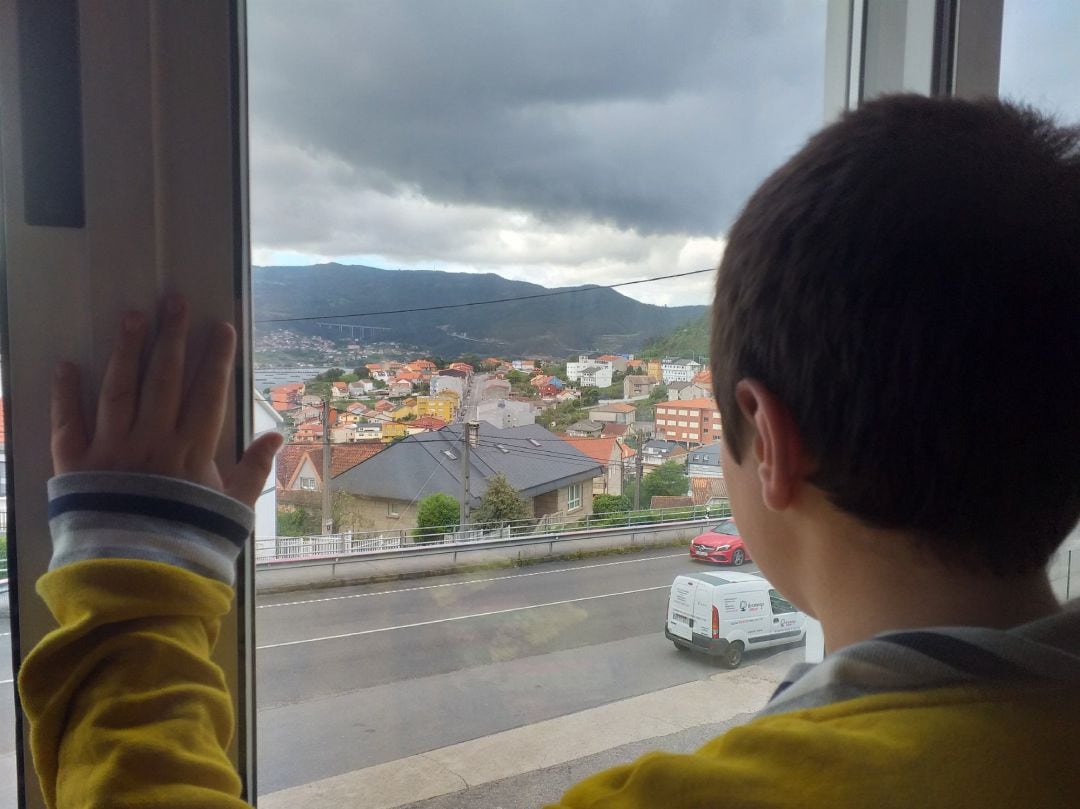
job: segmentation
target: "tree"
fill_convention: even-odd
[[[311,511],[304,507],[296,507],[291,509],[279,508],[277,514],[277,535],[282,536],[293,536],[316,535],[321,533],[321,527],[318,513]]]
[[[644,476],[641,489],[643,506],[648,504],[653,496],[685,496],[689,488],[689,482],[684,465],[676,461],[668,461]]]
[[[435,539],[438,535],[451,532],[457,527],[459,518],[459,503],[454,497],[442,492],[437,492],[424,498],[419,502],[417,521],[418,529],[414,534],[417,540],[422,541]]]
[[[579,400],[579,404],[587,407],[597,405],[599,401],[599,389],[593,386],[587,386],[582,388],[582,394]]]
[[[357,378],[359,380],[370,379],[370,373],[369,369],[364,366],[359,366],[353,369],[353,373]]]
[[[472,513],[472,520],[477,523],[488,525],[531,519],[528,504],[518,493],[503,474],[499,473],[488,479],[488,485],[479,505]]]

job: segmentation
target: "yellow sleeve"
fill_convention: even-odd
[[[234,728],[232,703],[221,669],[209,659],[224,615],[228,612],[234,595],[229,585],[165,563],[126,559],[96,559],[68,564],[43,575],[36,588],[60,624],[31,651],[19,672],[20,695],[29,724],[32,755],[49,808],[98,806],[185,809],[248,806],[240,798],[241,782],[225,752]]]

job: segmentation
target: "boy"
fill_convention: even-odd
[[[739,528],[764,573],[790,599],[823,622],[829,656],[818,667],[798,667],[757,719],[714,740],[693,755],[654,754],[587,779],[567,792],[559,806],[598,809],[741,806],[1061,806],[1076,801],[1080,683],[1080,613],[1059,608],[1048,585],[1044,564],[1080,515],[1080,131],[1056,128],[1032,113],[997,104],[893,96],[867,105],[822,132],[760,187],[730,232],[713,309],[712,380],[725,425],[725,471]],[[239,789],[222,751],[232,723],[219,675],[207,661],[220,614],[228,607],[227,574],[211,554],[192,559],[192,546],[228,557],[238,512],[222,523],[204,518],[234,507],[186,484],[153,478],[156,496],[200,505],[198,544],[179,542],[195,518],[183,508],[154,526],[152,543],[122,533],[71,543],[71,534],[94,527],[94,497],[64,498],[108,487],[108,477],[60,475],[52,484],[56,560],[39,587],[62,624],[28,658],[19,680],[33,729],[34,756],[50,805],[114,803],[137,795],[141,805],[232,806]],[[70,376],[61,375],[55,398],[54,448],[57,470],[147,471],[221,487],[205,469],[217,437],[178,428],[164,452],[115,454],[144,417],[132,402],[139,340],[126,334],[106,378],[94,441],[79,426]],[[267,440],[244,455],[241,480],[264,476],[273,442]],[[231,490],[249,506],[258,486]],[[128,393],[117,417],[115,376]],[[166,354],[183,341],[165,328]],[[203,458],[192,467],[171,460],[174,456]],[[147,487],[147,479],[126,477],[121,485]],[[220,402],[226,385],[208,385]],[[151,379],[166,366],[151,360]]]

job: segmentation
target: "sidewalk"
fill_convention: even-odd
[[[475,788],[574,763],[620,748],[648,742],[639,749],[664,748],[664,737],[679,737],[695,746],[727,726],[748,720],[765,703],[789,667],[803,658],[804,650],[800,645],[738,670],[721,672],[708,678],[488,736],[259,797],[260,809],[284,809],[302,805],[306,809],[327,809],[345,806],[363,806],[369,809],[390,809],[453,794],[451,802],[432,802],[431,809],[437,806],[465,806],[466,794]],[[551,787],[570,783],[596,770],[573,766],[549,773],[555,784],[537,784],[534,777],[529,791],[552,793]],[[496,803],[503,807],[540,805],[546,797],[536,803]],[[523,798],[519,785],[512,785],[503,792]],[[490,796],[477,794],[481,805],[492,806]],[[610,762],[624,761],[636,754],[628,751],[627,756]],[[610,764],[597,762],[597,770]]]

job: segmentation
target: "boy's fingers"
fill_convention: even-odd
[[[266,487],[275,454],[283,443],[283,437],[276,433],[267,433],[257,439],[248,447],[239,463],[232,472],[226,485],[225,493],[234,498],[252,507]]]
[[[236,340],[234,328],[229,323],[219,322],[213,327],[194,379],[181,409],[179,430],[188,447],[188,463],[193,468],[199,468],[212,459],[216,451],[225,415],[231,379]]]
[[[181,402],[188,323],[188,309],[186,301],[180,295],[168,295],[163,301],[158,322],[158,332],[144,377],[136,423],[144,435],[156,437],[164,433],[169,434],[175,429]]]
[[[51,401],[51,449],[55,475],[75,470],[86,452],[88,444],[79,401],[79,377],[76,369],[71,363],[60,363],[55,370],[52,386]]]
[[[133,423],[138,402],[138,366],[144,340],[147,323],[145,316],[138,312],[129,312],[123,316],[118,334],[103,377],[96,418],[95,436],[111,445],[127,440]]]

